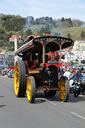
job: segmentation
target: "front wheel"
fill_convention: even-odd
[[[27,98],[30,103],[34,103],[35,99],[36,87],[36,85],[35,80],[33,76],[31,76],[27,78],[27,92],[26,90],[27,94]]]
[[[58,86],[59,93],[59,97],[61,101],[67,102],[69,98],[70,92],[70,88],[68,78],[63,76],[63,77],[60,78]]]
[[[81,91],[80,88],[79,89],[74,91],[74,97],[78,97],[79,96]]]

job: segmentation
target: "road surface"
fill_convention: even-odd
[[[22,98],[17,98],[14,93],[13,84],[13,79],[5,77],[0,77],[0,128],[85,128],[85,96],[80,95],[78,98],[76,98],[71,95],[69,100],[70,101],[66,103],[59,101],[58,95],[52,98],[47,99],[42,92],[37,93],[36,95],[36,99],[35,104],[31,104],[28,102],[26,97]]]

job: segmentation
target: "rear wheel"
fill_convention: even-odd
[[[14,90],[15,94],[17,97],[21,97],[25,96],[26,88],[26,70],[25,63],[21,60],[20,60],[16,62],[14,69]]]
[[[69,98],[70,93],[70,89],[69,82],[67,78],[68,77],[61,77],[59,81],[59,86],[58,84],[59,90],[59,97],[61,101],[67,102]]]
[[[45,95],[51,97],[51,96],[55,96],[56,94],[56,90],[52,90],[54,91],[44,91]]]
[[[33,76],[31,76],[27,78],[27,92],[26,90],[27,94],[27,98],[30,103],[34,103],[35,99],[36,87],[36,85],[35,80]]]

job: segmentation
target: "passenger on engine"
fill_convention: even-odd
[[[59,59],[59,53],[55,51],[50,51],[52,52],[48,52],[47,56],[48,54],[48,63],[58,63]]]

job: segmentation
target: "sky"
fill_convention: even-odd
[[[0,15],[1,13],[6,14],[19,15],[23,17],[32,16],[36,19],[37,18],[44,17],[49,16],[47,17],[52,17],[54,19],[58,19],[63,17],[67,18],[78,19],[84,21],[85,21],[85,0],[0,0]]]

